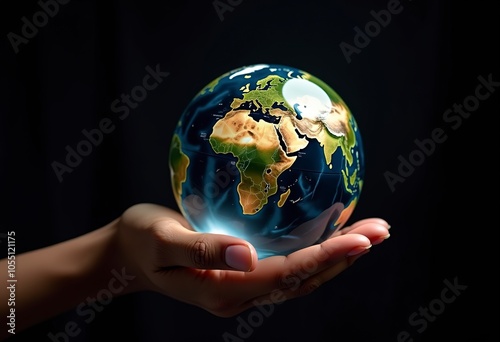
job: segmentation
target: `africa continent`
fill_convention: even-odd
[[[238,159],[236,165],[242,177],[237,189],[244,214],[256,214],[268,201],[268,197],[274,195],[278,188],[277,182],[279,175],[290,167],[297,157],[287,155],[280,145],[279,138],[274,124],[262,120],[256,121],[250,116],[250,110],[231,110],[214,125],[210,140],[213,150],[217,153],[231,154]]]

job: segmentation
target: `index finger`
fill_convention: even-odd
[[[342,261],[354,253],[360,253],[371,247],[370,240],[365,236],[358,234],[349,234],[332,239],[327,240],[322,243],[297,251],[287,256],[275,256],[260,260],[259,261],[255,270],[247,273],[233,272],[226,274],[223,281],[219,284],[221,291],[246,300],[268,294],[275,290],[293,287],[299,282],[303,281],[312,276]]]

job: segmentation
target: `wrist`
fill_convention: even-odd
[[[138,275],[138,270],[128,259],[125,251],[120,243],[120,219],[116,219],[105,226],[83,236],[83,242],[77,248],[79,252],[74,254],[75,259],[80,258],[80,266],[73,275],[75,279],[89,280],[92,285],[88,287],[93,290],[94,294],[103,293],[107,296],[111,295],[114,297],[136,292],[142,290],[141,279]]]

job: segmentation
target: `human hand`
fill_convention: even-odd
[[[355,260],[368,251],[371,246],[381,242],[389,237],[387,222],[376,217],[359,221],[334,233],[332,237],[320,244],[314,245],[295,252],[287,256],[273,256],[258,261],[256,249],[246,241],[232,236],[194,232],[181,214],[171,209],[156,204],[139,204],[127,209],[118,221],[118,248],[121,259],[125,261],[127,269],[131,269],[138,277],[138,290],[148,290],[158,292],[183,302],[198,306],[218,316],[227,317],[236,315],[260,302],[279,295],[280,301],[287,300],[308,294],[352,265]]]

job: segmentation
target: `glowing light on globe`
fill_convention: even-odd
[[[237,236],[254,244],[260,259],[275,255],[286,255],[302,248],[324,241],[347,222],[358,202],[364,178],[364,156],[361,136],[356,122],[347,105],[329,85],[307,72],[289,66],[269,64],[257,64],[231,70],[209,83],[194,96],[181,115],[172,137],[169,158],[172,188],[180,210],[195,231]]]

